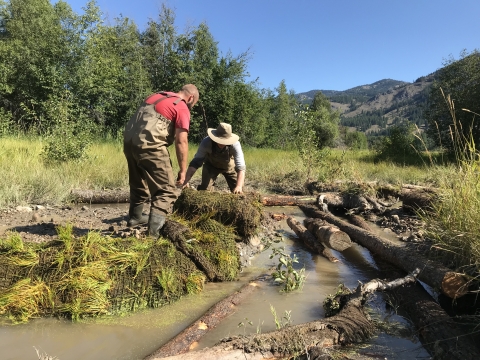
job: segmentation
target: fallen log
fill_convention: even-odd
[[[319,219],[308,218],[303,221],[306,227],[321,243],[330,248],[339,251],[343,251],[352,246],[351,238],[347,234],[336,227],[323,220]]]
[[[243,350],[239,349],[226,349],[218,347],[219,348],[206,348],[201,350],[188,352],[183,354],[165,357],[157,357],[149,359],[151,360],[157,360],[161,359],[170,360],[196,360],[200,359],[211,360],[253,360],[276,359],[280,359],[269,353],[264,353],[246,354]]]
[[[168,359],[193,359],[197,358],[212,359],[248,359],[283,358],[290,355],[298,356],[320,348],[336,345],[345,345],[364,342],[374,334],[375,327],[366,312],[363,306],[369,294],[378,291],[390,290],[396,286],[400,286],[415,281],[415,273],[396,280],[390,283],[386,283],[380,280],[373,280],[365,284],[359,284],[355,291],[344,295],[339,299],[340,311],[335,315],[325,319],[297,325],[285,327],[279,330],[267,333],[232,337],[224,339],[213,347],[193,352],[183,354],[179,357],[172,357]],[[242,352],[243,357],[238,357],[238,349]],[[155,357],[148,360],[158,360],[162,357]],[[188,357],[193,354],[197,357]]]
[[[219,324],[222,320],[236,311],[236,307],[240,303],[258,288],[258,283],[254,280],[245,285],[239,290],[219,302],[209,309],[204,315],[183,331],[146,358],[145,360],[160,358],[183,354],[190,350],[193,350],[200,338]]]
[[[415,325],[421,342],[434,359],[443,360],[472,360],[480,358],[479,350],[472,340],[467,337],[464,330],[463,332],[451,317],[442,308],[426,291],[419,283],[415,283],[393,289],[390,293],[399,309],[403,311],[407,314],[410,321]],[[394,276],[398,276],[398,271],[394,272]],[[390,274],[392,270],[387,270]],[[382,269],[382,265],[378,266]]]
[[[402,194],[401,196],[403,209],[408,212],[415,212],[421,209],[423,211],[428,211],[432,210],[433,203],[438,200],[438,194],[436,190],[428,188],[402,188]]]
[[[318,203],[322,203],[326,204],[330,207],[336,208],[353,209],[358,209],[363,211],[372,209],[372,205],[368,202],[366,198],[357,194],[343,193],[329,192],[331,193],[321,193],[318,198]]]
[[[416,268],[421,268],[419,279],[435,289],[440,291],[451,298],[457,298],[466,294],[467,290],[467,281],[462,274],[457,273],[440,264],[424,258],[405,246],[405,244],[397,245],[356,226],[350,224],[329,213],[324,212],[315,207],[307,205],[299,206],[307,216],[319,218],[324,220],[338,227],[349,235],[352,240],[365,247],[386,261],[394,265],[407,272],[413,271]]]
[[[372,205],[373,209],[377,211],[378,212],[384,212],[385,210],[385,205],[382,205],[380,200],[379,202],[376,198],[375,198],[371,196],[365,195],[365,199]]]
[[[298,221],[291,217],[287,217],[287,223],[289,226],[303,242],[308,248],[317,253],[328,259],[329,261],[334,262],[340,261],[335,257],[333,255],[329,249],[328,249],[321,243],[302,225]]]
[[[367,221],[366,221],[360,216],[353,214],[348,214],[347,217],[350,223],[363,229],[369,231],[371,231],[371,227],[369,225]]]
[[[296,206],[302,204],[313,204],[317,202],[317,196],[299,196],[277,195],[260,195],[260,202],[265,206]]]

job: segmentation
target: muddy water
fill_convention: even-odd
[[[277,264],[276,258],[269,259],[270,249],[251,260],[251,265],[242,273],[239,282],[207,284],[203,293],[199,295],[188,296],[165,308],[144,311],[120,318],[97,320],[79,323],[50,319],[37,319],[27,324],[14,326],[0,326],[0,359],[37,359],[36,348],[41,353],[56,357],[60,360],[90,359],[119,360],[143,359],[202,315],[215,303],[241,287],[245,282],[261,274],[270,273],[269,269]],[[374,262],[366,250],[356,245],[346,251],[333,254],[340,259],[340,263],[332,264],[322,257],[310,254],[295,241],[295,235],[283,221],[280,231],[284,240],[272,246],[285,246],[289,253],[295,253],[299,261],[298,268],[305,266],[307,277],[303,290],[287,294],[279,292],[280,288],[267,281],[260,282],[258,289],[243,303],[239,305],[237,311],[200,340],[197,348],[210,347],[226,336],[270,331],[275,329],[275,321],[271,309],[275,310],[278,322],[298,324],[324,317],[322,305],[325,296],[334,292],[340,282],[353,289],[360,281],[364,282],[379,276]],[[428,358],[428,355],[415,338],[411,339],[381,333],[359,352],[376,358],[401,359]],[[393,328],[407,328],[406,321],[399,316],[386,310],[383,298],[379,296],[371,302],[375,316],[390,323]],[[270,208],[270,212],[286,212],[301,222],[305,215],[296,207],[278,209]]]

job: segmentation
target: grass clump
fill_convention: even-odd
[[[210,270],[223,280],[232,280],[236,278],[240,269],[239,253],[236,246],[234,228],[220,223],[207,214],[189,222],[184,219],[178,225],[181,232],[185,232],[185,243],[188,249],[180,249],[167,238],[115,238],[93,231],[81,236],[76,235],[76,228],[70,223],[56,227],[58,239],[42,244],[24,243],[18,233],[12,233],[0,242],[0,312],[14,322],[23,322],[35,316],[60,316],[76,321],[83,318],[119,314],[147,307],[158,307],[172,302],[186,294],[194,294],[202,291],[207,276],[189,256],[199,254],[211,264]],[[21,297],[29,304],[15,304],[17,297]]]
[[[197,240],[192,246],[198,246],[203,254],[213,263],[219,274],[227,281],[234,280],[238,275],[240,268],[240,261],[236,245],[234,229],[232,226],[226,226],[210,217],[214,213],[207,213],[192,221],[192,236]]]
[[[6,314],[11,321],[15,324],[25,322],[31,318],[43,315],[54,308],[54,304],[52,290],[41,280],[34,280],[27,278],[17,282],[15,285],[8,290],[0,293],[0,315]]]
[[[209,214],[209,217],[223,224],[232,226],[238,235],[247,237],[253,235],[258,231],[262,218],[261,205],[255,197],[241,196],[232,194],[211,192],[207,191],[196,191],[188,188],[183,190],[175,205],[176,212],[181,215],[190,220],[197,218],[203,214]]]
[[[443,176],[439,178],[441,190],[439,200],[433,204],[433,212],[420,214],[427,224],[427,234],[435,243],[435,255],[440,255],[445,263],[454,268],[462,270],[476,278],[477,283],[479,282],[480,270],[480,180],[479,176],[480,166],[480,155],[472,136],[465,136],[461,124],[456,120],[454,103],[449,96],[444,96],[450,111],[452,122],[450,129],[450,135],[454,145],[453,152],[456,159],[455,176]]]

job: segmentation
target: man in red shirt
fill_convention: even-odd
[[[179,196],[186,175],[188,151],[188,134],[190,122],[190,111],[199,99],[198,89],[192,84],[186,84],[178,93],[168,92],[161,92],[149,96],[132,116],[126,126],[124,133],[124,153],[128,163],[130,194],[130,202],[128,226],[133,226],[148,223],[148,234],[158,238],[160,230],[164,225],[167,214],[171,212],[173,204]],[[180,170],[175,181],[168,147],[175,142],[175,148]],[[150,214],[148,218],[142,214],[144,204],[150,197]]]

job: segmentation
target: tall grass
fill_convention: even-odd
[[[455,174],[442,173],[438,178],[439,185],[441,189],[441,200],[435,204],[433,213],[425,214],[424,218],[427,223],[428,235],[433,239],[443,258],[453,266],[476,276],[480,273],[480,180],[479,176],[480,168],[480,154],[470,132],[462,130],[462,124],[456,119],[454,103],[449,96],[444,96],[453,122],[450,127],[450,135],[452,139],[456,161]]]
[[[86,160],[60,163],[45,163],[41,155],[45,142],[42,138],[0,137],[0,207],[30,204],[58,204],[68,201],[71,189],[128,188],[128,178],[127,165],[124,157],[122,143],[114,140],[102,141],[97,140],[89,147]],[[346,151],[334,149],[313,171],[313,179],[321,181],[376,181],[396,184],[407,183],[420,184],[433,181],[439,177],[436,172],[449,171],[446,167],[416,166],[403,166],[387,162],[376,163],[372,151]],[[256,190],[262,192],[268,192],[278,188],[303,188],[307,179],[307,170],[296,151],[289,151],[268,149],[244,148],[247,167],[246,176],[246,190]],[[175,151],[172,146],[170,150],[174,172],[178,171]],[[197,145],[191,144],[189,150],[189,159],[192,159],[197,149]],[[194,180],[199,180],[201,175],[201,169],[194,176]]]

